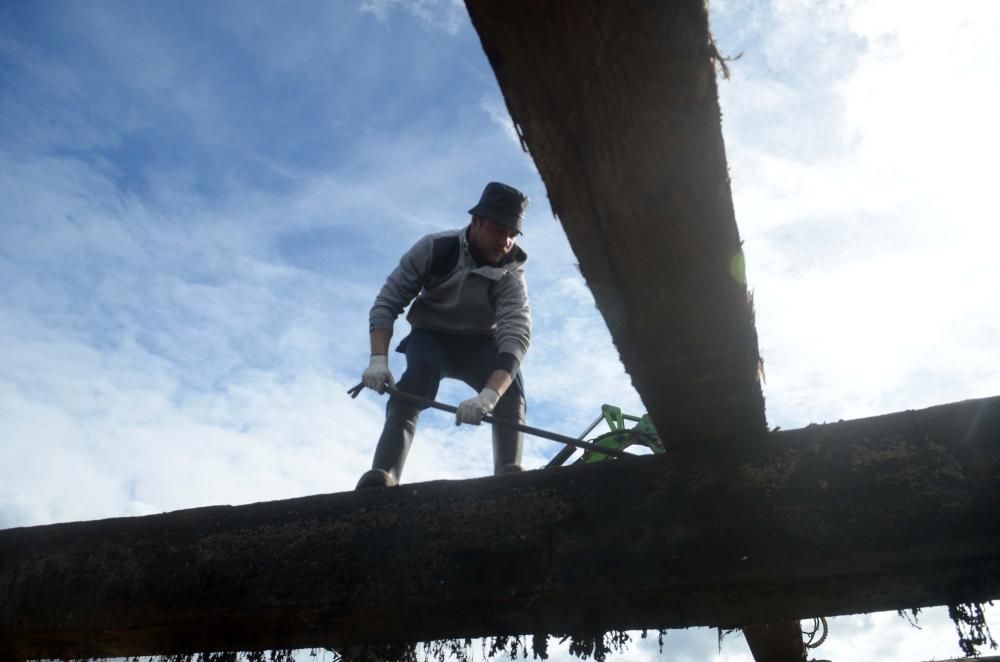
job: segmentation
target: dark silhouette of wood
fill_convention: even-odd
[[[742,628],[744,636],[754,658],[755,662],[806,662],[806,650],[802,637],[799,621],[794,620],[777,623],[750,625]]]
[[[467,7],[506,100],[510,114],[545,183],[552,209],[562,224],[624,364],[657,427],[668,443],[729,439],[753,444],[766,430],[753,311],[743,272],[741,245],[733,208],[716,90],[716,67],[720,62],[709,31],[704,0],[663,1],[539,0],[506,2],[467,0]],[[762,650],[802,647],[797,624],[789,623],[748,633]]]
[[[764,407],[758,375],[759,357],[752,307],[743,275],[741,245],[735,220],[722,135],[716,85],[717,55],[709,33],[704,0],[645,1],[467,0],[468,10],[504,95],[510,114],[544,181],[552,209],[563,226],[628,373],[661,435],[669,442],[697,442],[731,438],[746,443],[765,433]]]
[[[601,630],[743,624],[984,600],[1000,596],[1000,396],[871,418],[771,433],[765,443],[742,446],[704,444],[656,456],[464,481],[442,481],[233,507],[208,507],[159,515],[0,530],[0,658],[141,654],[282,647],[339,646],[351,641],[420,640],[508,633],[593,633]]]

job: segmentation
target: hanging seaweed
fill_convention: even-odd
[[[949,615],[955,625],[959,638],[958,642],[964,654],[971,657],[979,655],[979,647],[987,645],[992,649],[997,649],[997,643],[993,638],[985,617],[984,603],[962,603],[955,605],[948,605]],[[992,600],[988,604],[992,605]]]

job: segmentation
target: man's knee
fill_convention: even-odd
[[[397,385],[401,391],[430,400],[435,399],[441,378],[441,372],[440,367],[431,362],[422,360],[408,360],[407,368]]]

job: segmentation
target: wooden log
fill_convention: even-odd
[[[743,627],[742,631],[755,662],[806,662],[806,648],[802,638],[799,620],[791,620],[778,623],[756,624]]]
[[[760,382],[757,337],[742,265],[741,244],[735,220],[721,128],[715,76],[717,57],[708,29],[704,0],[583,0],[568,2],[561,0],[467,0],[468,10],[504,95],[510,114],[544,181],[553,211],[561,222],[625,366],[658,430],[668,441],[754,440],[766,430]]]
[[[128,655],[213,650],[339,646],[351,641],[420,640],[508,633],[590,633],[613,629],[732,625],[1000,598],[1000,396],[873,418],[772,433],[767,441],[734,454],[732,445],[701,446],[657,456],[464,481],[442,481],[233,507],[209,507],[151,516],[0,530],[0,658]]]

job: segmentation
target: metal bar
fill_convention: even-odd
[[[562,449],[548,462],[547,467],[561,466],[575,451],[575,447],[567,445]],[[576,438],[581,441],[604,419],[604,415],[600,415]]]
[[[636,456],[614,449],[601,447],[601,446],[556,433],[516,423],[501,421],[488,414],[484,416],[483,421],[492,425],[501,425],[513,428],[521,432],[567,445],[618,458],[632,458]],[[386,390],[389,394],[422,407],[429,407],[452,413],[457,413],[457,407],[425,399],[418,396],[403,392],[395,388],[387,386]],[[347,391],[353,399],[364,389],[364,384],[360,383]]]

